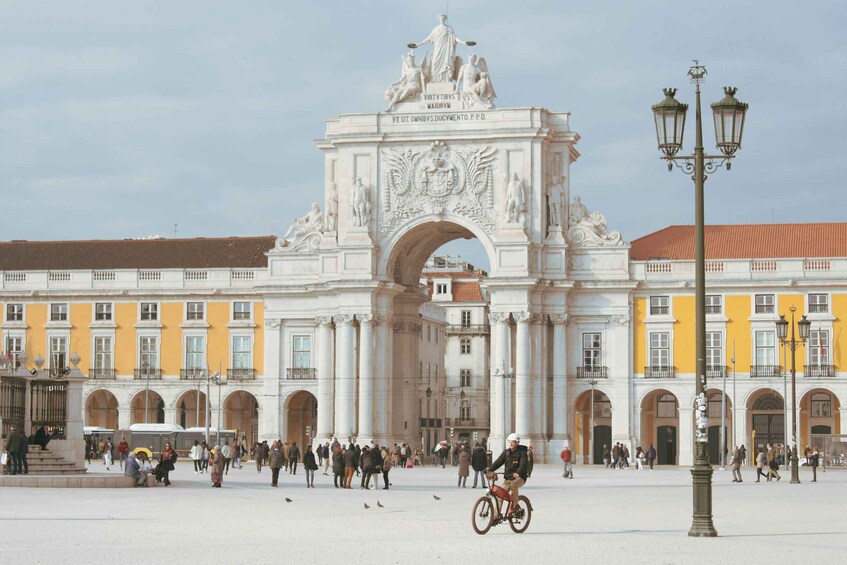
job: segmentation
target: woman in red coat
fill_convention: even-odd
[[[161,468],[163,476],[164,486],[169,486],[171,483],[169,479],[169,472],[174,469],[174,463],[176,459],[175,454],[171,445],[168,441],[164,447],[161,454]]]

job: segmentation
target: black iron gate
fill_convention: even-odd
[[[66,407],[67,385],[66,381],[42,380],[32,380],[31,385],[31,411],[32,429],[36,430],[43,425],[51,437],[55,439],[66,439]]]
[[[24,430],[26,380],[22,378],[12,377],[2,377],[0,380],[0,418],[2,418],[2,437],[6,437],[10,426],[15,425],[18,430]]]

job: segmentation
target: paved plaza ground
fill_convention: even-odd
[[[222,489],[212,489],[207,475],[194,475],[189,462],[181,461],[172,475],[173,487],[140,489],[0,489],[0,563],[285,563],[567,563],[652,563],[807,562],[838,563],[847,553],[847,471],[819,472],[819,482],[810,484],[810,470],[801,469],[801,485],[789,485],[789,472],[783,471],[783,481],[755,484],[755,470],[746,467],[743,484],[731,483],[730,471],[714,470],[714,522],[720,537],[713,539],[688,538],[692,506],[691,478],[687,468],[658,468],[654,471],[614,471],[577,466],[574,480],[562,480],[559,466],[539,464],[523,493],[531,498],[535,510],[528,531],[520,536],[501,524],[482,537],[473,532],[470,522],[471,507],[482,491],[456,488],[456,468],[422,468],[392,471],[390,491],[336,490],[330,477],[318,474],[315,489],[306,489],[302,470],[295,476],[281,473],[280,488],[271,489],[268,468],[258,475],[253,465],[229,472]],[[106,472],[96,461],[89,472]]]

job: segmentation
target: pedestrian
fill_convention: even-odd
[[[344,477],[343,488],[347,489],[351,489],[352,478],[356,467],[356,450],[354,445],[348,445],[345,453],[344,454]]]
[[[269,455],[270,451],[270,447],[267,440],[263,440],[261,444],[261,454],[263,465],[267,466],[268,464]]]
[[[382,472],[383,460],[382,452],[377,443],[374,443],[371,449],[371,454],[373,458],[374,464],[374,471],[372,475],[373,481],[372,489],[378,489],[379,479]]]
[[[282,466],[282,450],[279,441],[274,441],[270,448],[268,463],[272,474],[271,481],[271,487],[278,487],[278,480],[280,469]]]
[[[370,488],[369,484],[371,476],[374,471],[374,463],[370,448],[366,445],[361,451],[360,457],[362,476],[360,489],[368,489]]]
[[[527,461],[527,478],[531,478],[532,473],[534,465],[534,454],[532,446],[528,446],[526,455]]]
[[[104,465],[106,466],[106,470],[109,471],[112,464],[112,445],[111,438],[108,438],[104,445],[103,453],[103,457]]]
[[[209,462],[211,458],[210,448],[208,444],[204,441],[201,445],[202,449],[202,459],[201,472],[209,473]]]
[[[171,482],[169,479],[169,475],[170,471],[174,470],[174,464],[176,460],[176,455],[170,443],[166,442],[161,454],[161,458],[160,460],[163,480],[164,482],[164,486],[170,486]]]
[[[629,463],[630,453],[628,448],[625,444],[621,444],[621,453],[620,451],[621,462],[620,460],[621,469],[625,468],[628,469],[629,467]]]
[[[263,462],[262,445],[255,441],[252,451],[251,455],[254,459],[256,465],[257,473],[261,473],[262,466]]]
[[[7,454],[7,466],[9,467],[8,471],[10,475],[14,475],[18,474],[22,471],[22,467],[20,465],[19,450],[21,434],[18,433],[16,426],[13,425],[9,427],[9,432],[6,439],[5,447]]]
[[[389,472],[392,467],[389,463],[391,458],[391,454],[387,447],[381,450],[381,454],[383,461],[382,472],[384,485],[383,490],[389,490],[390,483],[388,478]]]
[[[194,469],[194,474],[196,475],[202,473],[202,463],[203,449],[198,440],[194,440],[193,444],[189,452],[189,458],[193,461]]]
[[[644,458],[644,454],[643,450],[641,446],[636,446],[635,460],[634,458],[635,464],[635,470],[643,470],[643,466],[642,462]]]
[[[563,473],[562,477],[571,479],[573,478],[572,465],[572,453],[567,444],[566,443],[564,447],[560,454],[560,458],[563,463]]]
[[[344,454],[340,445],[338,445],[333,449],[332,461],[332,465],[334,477],[334,482],[335,488],[344,488]]]
[[[471,455],[471,466],[474,471],[474,480],[472,488],[477,488],[478,479],[482,488],[486,487],[486,481],[484,477],[484,473],[487,463],[485,451],[480,442],[477,442]]]
[[[607,445],[603,443],[602,454],[602,459],[604,464],[606,468],[609,468],[610,464],[610,451]]]
[[[292,444],[288,451],[287,455],[290,474],[296,474],[297,470],[297,466],[300,458],[300,453],[299,449],[296,444],[296,442],[292,442]]]
[[[400,462],[401,468],[405,468],[406,466],[406,462],[408,455],[408,451],[407,446],[404,442],[400,448]]]
[[[317,462],[319,466],[319,467],[323,465],[323,452],[322,445],[318,444],[317,448],[315,450],[315,455],[317,458]]]
[[[303,465],[306,474],[307,488],[314,488],[314,478],[315,472],[319,467],[317,462],[311,445],[307,445],[303,458]]]
[[[352,447],[353,453],[353,466],[355,473],[357,477],[360,475],[359,471],[360,467],[361,455],[361,448],[358,444]]]
[[[231,450],[231,456],[233,460],[233,468],[240,469],[241,467],[241,450],[240,445],[237,439],[233,439],[233,440],[230,446]]]
[[[779,467],[779,446],[773,447],[768,444],[768,449],[766,453],[766,459],[768,466],[768,481],[775,477],[779,481],[781,477],[778,471]]]
[[[733,451],[731,458],[731,466],[733,478],[733,482],[743,482],[740,469],[741,468],[742,460],[741,454],[739,446],[736,445]]]
[[[757,477],[756,483],[760,482],[760,478],[764,475],[769,482],[770,478],[763,472],[764,467],[766,463],[766,456],[761,448],[760,448],[756,457]]]
[[[213,488],[222,488],[223,474],[224,467],[223,458],[220,445],[215,445],[213,449],[210,451],[212,468],[210,476]]]
[[[29,445],[29,440],[26,434],[22,433],[21,432],[20,437],[18,453],[18,474],[28,474],[28,460],[27,460]]]
[[[651,442],[648,447],[646,454],[648,464],[651,471],[653,470],[653,467],[657,454],[656,450]]]
[[[742,465],[746,464],[746,449],[744,445],[745,444],[741,444],[739,448],[740,453],[741,457],[741,461]]]
[[[232,455],[232,449],[229,444],[225,439],[223,444],[221,448],[221,453],[223,458],[224,466],[224,474],[228,475],[228,472],[231,461]]]
[[[394,444],[394,448],[392,454],[392,467],[396,468],[397,466],[400,462],[400,447],[396,444]]]
[[[125,476],[134,478],[133,486],[142,486],[141,479],[140,465],[136,459],[136,455],[132,453],[127,458],[125,467],[123,468]]]
[[[471,456],[466,446],[463,446],[460,450],[458,456],[458,487],[466,488],[466,484],[469,473],[470,462]]]
[[[323,475],[328,475],[328,469],[332,462],[331,459],[331,454],[330,445],[328,440],[323,447],[324,469]]]
[[[127,461],[129,452],[129,445],[123,436],[118,445],[118,451],[120,464],[120,468],[123,469],[125,461]]]
[[[811,452],[808,458],[813,474],[813,478],[811,482],[816,482],[817,476],[817,470],[819,463],[819,453],[816,446],[811,449]]]
[[[46,450],[48,445],[51,440],[50,434],[47,431],[46,427],[43,425],[38,428],[35,434],[35,443],[41,447],[41,450]]]

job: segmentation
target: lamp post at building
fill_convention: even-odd
[[[593,465],[595,461],[594,458],[594,428],[595,408],[594,404],[595,394],[595,386],[598,381],[593,375],[587,380],[591,387],[590,408],[589,441],[589,464]]]
[[[724,87],[725,97],[712,105],[717,146],[723,155],[704,155],[700,97],[700,85],[708,71],[695,60],[688,74],[695,86],[695,145],[693,155],[676,156],[682,145],[687,105],[674,100],[676,89],[670,88],[664,89],[665,99],[652,107],[659,147],[668,163],[669,172],[675,165],[687,174],[693,174],[695,189],[695,261],[696,345],[695,349],[696,369],[696,394],[698,401],[695,437],[694,465],[691,471],[693,486],[693,518],[689,536],[702,537],[718,536],[712,521],[712,469],[709,461],[708,442],[708,419],[706,413],[706,359],[704,195],[705,173],[712,173],[724,164],[730,169],[732,158],[741,145],[744,121],[748,106],[734,98],[736,88]]]
[[[804,314],[796,326],[799,330],[799,339],[795,336],[795,317],[796,307],[790,306],[791,316],[791,331],[790,340],[787,336],[789,323],[782,314],[776,323],[778,336],[782,345],[791,350],[791,379],[792,407],[791,411],[792,429],[791,479],[790,484],[800,484],[798,466],[796,412],[796,350],[797,346],[806,342],[809,337],[811,323]]]

